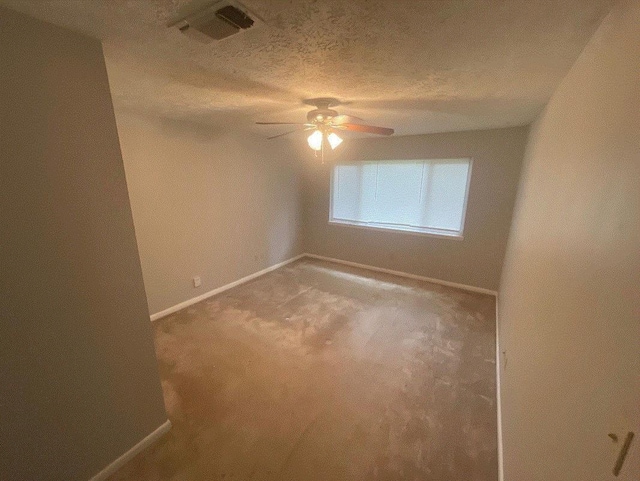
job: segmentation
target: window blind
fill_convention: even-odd
[[[456,236],[462,236],[472,159],[430,159],[406,161],[371,161],[349,164],[340,164],[333,167],[330,222]]]

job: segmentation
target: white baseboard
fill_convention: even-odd
[[[290,263],[295,261],[305,256],[305,254],[301,254],[294,257],[237,280],[212,290],[193,298],[189,299],[164,310],[151,315],[150,317],[151,321],[154,321],[167,316],[194,304],[220,293],[247,282]]]
[[[472,286],[418,275],[389,269],[372,266],[319,255],[306,253],[303,255],[307,257],[341,264],[345,265],[398,276],[437,284],[449,287],[452,287],[469,291],[496,296],[497,292],[489,289]]]
[[[500,481],[504,481],[503,441],[502,422],[501,397],[501,350],[499,334],[499,301],[498,294],[496,294],[496,391],[497,413],[497,430],[498,480]]]
[[[121,456],[115,460],[88,481],[103,481],[113,474],[134,457],[143,450],[154,443],[170,430],[171,426],[171,422],[168,420],[160,426]]]
[[[182,302],[150,316],[151,322],[167,316],[215,295],[242,284],[304,257],[317,259],[365,269],[428,282],[469,291],[497,296],[497,292],[492,290],[418,275],[353,262],[314,254],[304,253],[274,265],[225,285],[217,288],[195,297]]]

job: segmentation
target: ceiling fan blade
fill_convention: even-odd
[[[312,128],[315,128],[315,126],[313,127],[300,128],[273,136],[267,137],[267,140],[270,140],[288,135],[297,132],[303,131],[312,130]]]
[[[330,123],[335,124],[353,123],[356,122],[365,122],[364,120],[358,117],[353,116],[349,115],[339,115],[337,116],[332,118],[330,122]]]
[[[390,128],[381,127],[365,125],[350,123],[340,124],[334,126],[337,128],[343,130],[359,132],[375,134],[380,135],[386,135],[388,136],[394,134],[394,129]]]
[[[261,125],[297,125],[312,126],[313,124],[304,123],[284,122],[256,122],[256,124]]]

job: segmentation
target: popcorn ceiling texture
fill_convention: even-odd
[[[350,102],[338,110],[362,117],[371,122],[396,128],[398,134],[409,134],[528,125],[540,111],[615,0],[508,0],[394,1],[372,0],[244,0],[244,4],[265,22],[256,27],[219,42],[203,45],[166,25],[209,1],[158,0],[154,1],[50,1],[0,0],[1,4],[103,40],[112,92],[117,107],[202,122],[250,128],[255,120],[302,121],[309,108],[301,103],[302,98],[332,96]],[[260,132],[277,133],[277,127],[267,127]]]

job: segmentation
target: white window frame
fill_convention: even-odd
[[[330,183],[329,214],[328,224],[366,229],[387,231],[458,240],[463,240],[466,221],[466,217],[472,172],[473,168],[473,157],[456,157],[454,158],[433,158],[390,160],[385,159],[347,162],[341,162],[336,165],[360,165],[364,163],[395,162],[425,162],[436,160],[468,160],[469,164],[461,222],[461,229],[457,231],[446,229],[429,228],[398,224],[388,224],[373,222],[369,222],[340,219],[334,219],[333,215],[334,165],[331,169]]]

